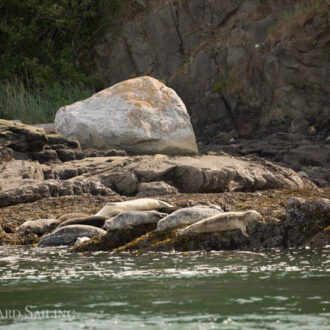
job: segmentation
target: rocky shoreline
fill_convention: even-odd
[[[152,251],[224,250],[247,249],[287,248],[304,246],[321,247],[330,244],[330,193],[326,168],[314,183],[307,178],[311,175],[296,172],[259,157],[266,156],[261,149],[250,149],[242,142],[238,148],[232,140],[227,149],[222,145],[200,144],[201,155],[190,157],[186,156],[176,157],[161,155],[128,155],[122,150],[81,150],[79,143],[56,134],[46,134],[43,129],[0,120],[0,157],[1,161],[0,182],[0,245],[37,245],[43,235],[15,230],[28,220],[55,219],[72,212],[81,212],[89,216],[95,215],[106,203],[150,197],[168,202],[174,206],[173,210],[167,210],[167,214],[180,209],[195,206],[221,207],[225,212],[255,210],[261,214],[261,219],[247,224],[248,238],[238,229],[220,232],[181,236],[177,236],[177,229],[155,232],[156,224],[143,224],[133,228],[109,231],[105,234],[86,241],[75,247],[71,251],[106,251],[142,253]],[[319,159],[320,168],[328,162],[327,157]],[[283,154],[282,160],[287,159],[283,144],[278,153]]]

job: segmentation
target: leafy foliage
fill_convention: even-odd
[[[104,5],[107,4],[107,13],[114,12],[119,6],[119,0],[111,0],[105,1],[95,0],[0,0],[0,81],[13,80],[16,76],[34,86],[43,86],[49,82],[64,81],[88,85],[95,85],[100,84],[100,79],[92,75],[92,47],[102,31],[109,16],[104,14]]]
[[[26,123],[33,123],[52,122],[56,111],[60,107],[88,97],[96,91],[104,87],[104,82],[94,73],[93,60],[93,47],[97,40],[111,23],[113,18],[127,0],[0,0],[0,118],[11,119],[19,119]]]

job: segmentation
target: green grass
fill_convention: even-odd
[[[218,93],[225,93],[228,95],[232,95],[240,93],[244,88],[242,81],[239,77],[238,73],[231,71],[227,76],[219,77],[215,84],[211,90],[211,92]]]
[[[229,85],[230,83],[228,79],[224,78],[219,78],[218,80],[211,90],[213,92],[221,92],[225,90]]]
[[[27,124],[48,123],[53,122],[57,110],[61,107],[89,97],[96,92],[95,90],[85,87],[86,86],[69,83],[53,83],[52,85],[40,88],[29,88],[21,82],[17,80],[13,82],[0,83],[0,118],[9,120],[18,119]]]

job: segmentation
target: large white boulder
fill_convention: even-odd
[[[55,127],[58,132],[66,137],[78,139],[82,146],[102,149],[119,148],[137,154],[150,154],[161,153],[173,155],[197,154],[197,147],[194,132],[185,105],[174,90],[170,89],[156,79],[149,77],[140,77],[119,83],[94,95],[90,98],[59,109],[55,118]]]

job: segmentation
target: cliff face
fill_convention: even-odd
[[[145,1],[138,0],[135,5],[139,12],[117,23],[116,29],[112,28],[97,46],[95,60],[98,71],[110,85],[129,78],[142,75],[150,75],[162,80],[177,91],[185,103],[190,113],[197,136],[201,139],[216,140],[226,134],[226,137],[251,137],[257,134],[264,135],[276,131],[286,131],[305,134],[330,134],[330,65],[329,0],[314,1],[278,0],[176,0]]]

